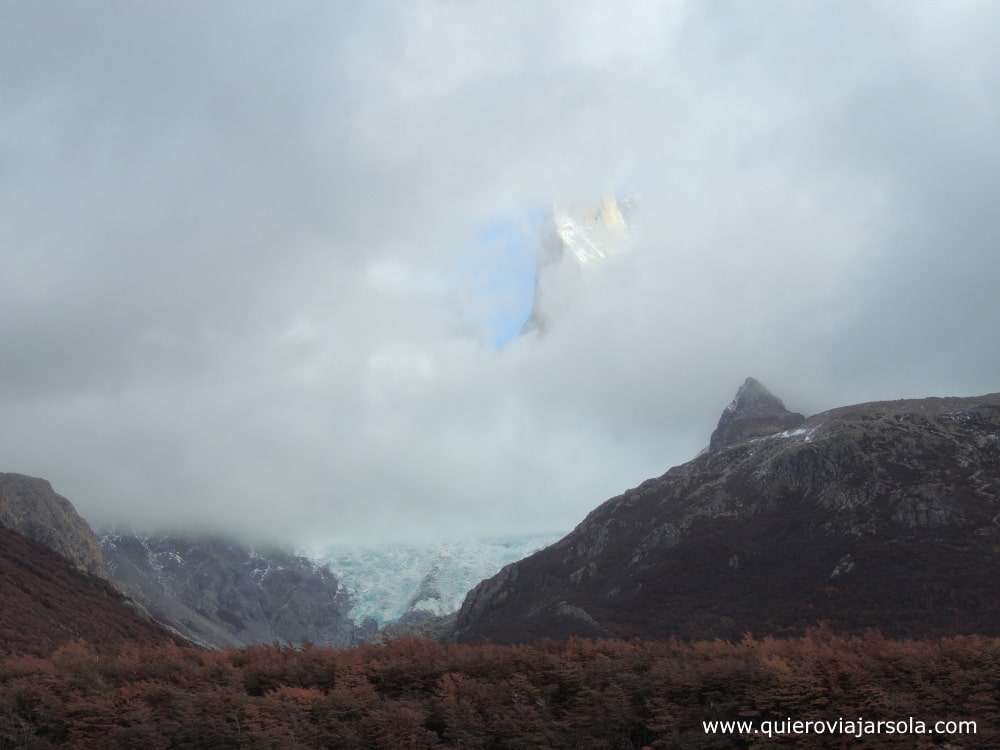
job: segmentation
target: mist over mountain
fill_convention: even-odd
[[[524,324],[521,333],[543,332],[548,326],[553,310],[562,307],[562,312],[572,314],[566,308],[568,289],[560,287],[571,283],[580,272],[598,273],[601,264],[628,251],[634,240],[634,230],[629,220],[635,208],[635,199],[619,200],[615,195],[606,195],[599,202],[572,206],[555,205],[545,214],[538,231],[536,251],[537,264],[534,282],[534,297],[528,318]]]
[[[569,528],[600,499],[697,454],[740,373],[752,372],[803,413],[885,398],[980,394],[996,389],[1000,218],[997,205],[1000,9],[990,4],[917,3],[897,13],[878,6],[784,5],[762,14],[756,3],[725,9],[699,1],[614,8],[589,2],[506,9],[457,4],[234,6],[227,3],[113,7],[13,5],[0,25],[0,254],[0,339],[5,354],[0,372],[1,450],[7,468],[51,480],[93,525],[235,534],[254,543],[412,542]],[[594,226],[583,212],[635,192],[642,228],[628,250],[566,284],[542,280],[546,335],[521,336],[500,349],[483,341],[474,324],[488,286],[533,285],[534,276],[481,249],[476,227],[554,202],[575,230]],[[483,285],[468,283],[470,256]]]
[[[350,594],[326,566],[277,548],[254,549],[227,538],[200,536],[179,536],[112,533],[101,537],[109,578],[120,589],[140,602],[154,617],[196,643],[219,648],[267,643],[314,644],[320,646],[346,647],[363,640],[366,633],[347,614],[352,607]]]

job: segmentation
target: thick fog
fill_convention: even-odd
[[[1000,6],[993,3],[427,3],[2,3],[0,39],[0,469],[47,477],[95,525],[206,528],[286,541],[403,539],[569,529],[599,502],[696,454],[744,376],[755,375],[795,409],[808,413],[859,400],[1000,391]],[[632,250],[593,269],[544,275],[547,328],[496,346],[483,323],[518,273],[481,243],[482,227],[544,211],[554,201],[597,201],[609,192],[636,196]]]

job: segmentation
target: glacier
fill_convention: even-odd
[[[349,593],[353,604],[348,614],[357,623],[373,618],[380,626],[397,620],[408,612],[424,612],[440,616],[456,611],[461,605],[467,592],[482,580],[494,575],[504,566],[528,556],[561,538],[564,533],[537,533],[533,534],[444,541],[424,544],[331,544],[311,552],[310,556],[319,563],[326,564]]]

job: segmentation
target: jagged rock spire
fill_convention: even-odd
[[[726,407],[719,420],[718,425],[711,437],[709,449],[713,450],[751,438],[777,433],[800,426],[805,420],[802,414],[788,411],[781,400],[775,396],[762,384],[752,377],[748,377],[740,387],[733,401]]]

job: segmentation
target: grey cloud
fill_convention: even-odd
[[[989,4],[881,6],[854,4],[640,4],[612,13],[601,3],[490,6],[427,4],[9,5],[0,35],[0,346],[0,400],[5,426],[0,443],[6,469],[45,475],[96,523],[203,526],[292,540],[397,537],[569,528],[602,499],[694,454],[743,376],[755,374],[797,410],[809,412],[855,400],[998,390],[1000,324],[997,192],[997,10]],[[478,340],[460,267],[481,222],[556,199],[590,199],[623,185],[641,194],[635,251],[592,274],[563,281],[549,331],[496,350]]]

